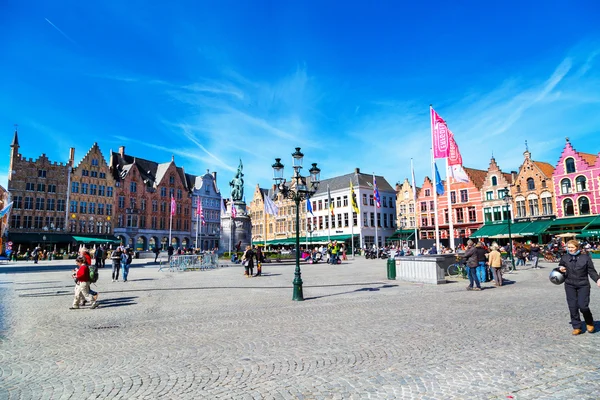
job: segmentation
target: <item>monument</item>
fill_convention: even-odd
[[[247,212],[244,200],[244,194],[243,165],[241,159],[236,173],[234,177],[229,183],[231,190],[231,195],[226,208],[226,213],[221,216],[221,224],[223,231],[220,239],[219,248],[221,252],[243,252],[246,246],[251,244],[251,230],[252,226],[250,217]]]

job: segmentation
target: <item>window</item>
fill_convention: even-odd
[[[100,172],[99,174],[99,178],[104,179],[106,178],[106,174],[104,172]],[[108,231],[107,232],[108,234]]]
[[[346,195],[344,196],[343,197],[343,204],[344,208],[346,205],[347,207],[349,203],[348,202],[348,196]]]
[[[137,185],[136,182],[130,182],[130,192],[132,193],[136,193],[137,189]]]
[[[104,204],[102,203],[98,203],[97,212],[98,215],[104,215]]]
[[[524,217],[526,216],[525,205],[525,201],[524,199],[522,200],[517,200],[516,202],[516,206],[517,210],[516,215],[519,219],[519,217]]]
[[[428,226],[428,219],[426,215],[422,215],[421,218],[421,226]]]
[[[463,208],[457,208],[456,211],[456,219],[457,223],[463,223],[464,221],[464,212]]]
[[[43,225],[43,217],[39,216],[35,216],[34,223],[34,228],[39,229],[41,229]]]
[[[349,215],[348,213],[344,213],[344,227],[348,227],[349,225]]]
[[[130,207],[131,209],[135,209],[136,207],[136,199],[132,197],[131,199],[130,197]]]
[[[81,186],[81,193],[83,194],[87,194],[88,192],[88,184],[84,183],[82,183]]]
[[[386,196],[382,196],[382,205],[383,207],[387,207],[387,198]]]
[[[94,166],[98,166],[99,164],[98,159],[92,159],[91,161],[91,165]]]
[[[574,216],[574,208],[573,201],[570,199],[566,199],[563,201],[563,205],[564,215],[567,216]]]
[[[561,180],[561,194],[566,194],[571,193],[571,181],[567,178],[565,178]]]
[[[323,200],[318,200],[317,205],[318,207],[317,208],[318,210],[322,210],[323,208]]]
[[[340,228],[342,227],[342,214],[337,214],[337,227]]]
[[[318,219],[319,217],[318,224],[318,229],[321,230],[322,230],[324,225],[323,220],[323,216],[319,216]]]
[[[96,203],[90,202],[89,205],[89,213],[91,214],[95,214],[96,212]]]
[[[77,182],[72,182],[72,187],[71,189],[72,193],[78,193],[79,191],[79,183]]]
[[[432,211],[435,209],[434,205],[434,201],[430,201],[429,204],[429,210]]]
[[[91,177],[95,177],[93,178],[97,177],[98,173],[97,171],[91,171]]]
[[[470,206],[469,208],[468,206],[468,212],[469,222],[476,222],[477,220],[476,208],[474,206]]]
[[[182,199],[182,191],[183,190],[179,189],[177,191],[177,199]],[[208,186],[207,187],[208,189]]]
[[[590,214],[590,205],[589,200],[587,197],[583,196],[578,199],[578,203],[579,215],[586,215]]]
[[[372,206],[374,206],[374,197],[373,195],[369,195],[369,204]]]
[[[16,196],[14,197],[13,198],[13,207],[16,209],[21,209],[22,207],[22,196]]]
[[[21,219],[20,215],[16,215],[12,214],[11,217],[10,227],[16,229],[22,228],[20,223]]]
[[[496,206],[498,207],[493,207],[493,220],[496,221],[502,220],[501,210],[500,206]]]
[[[66,200],[62,199],[58,199],[57,202],[57,206],[56,211],[60,212],[64,212],[65,210],[66,204]]]
[[[156,229],[157,227],[157,218],[156,216],[152,216],[151,219],[151,227],[152,229]]]
[[[411,203],[409,205],[409,213],[414,213],[415,211],[414,205],[415,204]]]
[[[587,180],[585,176],[580,176],[576,178],[576,188],[577,192],[579,192],[586,191],[587,189],[587,184],[586,186]]]
[[[174,175],[170,175],[169,180],[169,184],[174,184],[175,182],[175,180]]]
[[[530,190],[535,190],[535,183],[533,178],[528,178],[526,182],[527,182],[527,189]]]
[[[113,197],[113,188],[111,187],[107,187],[107,197]]]
[[[484,211],[484,220],[486,223],[489,222],[493,221],[492,214],[492,209],[490,208],[485,208]]]
[[[362,196],[363,201],[363,205],[368,205],[367,200],[367,196],[368,195],[364,194]]]
[[[575,166],[575,162],[573,158],[567,158],[565,161],[565,169],[567,174],[570,173],[575,173],[576,171]]]
[[[420,205],[421,206],[421,210],[422,212],[427,211],[427,202],[421,202]]]
[[[152,212],[157,212],[158,210],[158,204],[157,200],[152,200]]]
[[[40,192],[44,192],[46,191],[45,184],[38,183],[37,186],[37,191]]]
[[[48,193],[56,193],[56,185],[52,184],[50,184],[46,187],[48,188]]]
[[[140,207],[142,211],[145,211],[146,209],[146,201],[145,199],[141,199],[141,202]]]
[[[498,199],[504,199],[505,195],[506,196],[508,192],[507,188],[506,190],[504,189],[500,189],[502,190],[498,190],[497,195],[498,193]]]
[[[465,189],[461,190],[460,191],[461,202],[465,203],[468,202],[468,191]]]
[[[161,187],[160,192],[161,197],[166,197],[167,195],[167,189],[165,187]]]
[[[33,221],[32,216],[23,216],[23,227],[27,229],[29,229],[32,227]]]
[[[38,171],[38,178],[46,178],[46,175],[47,171],[42,169],[41,169],[39,170]]]
[[[35,189],[35,184],[33,183],[26,183],[26,191],[34,191]]]
[[[32,210],[33,208],[33,197],[25,197],[24,206],[23,208],[26,210]]]
[[[110,216],[111,214],[112,216],[112,204],[106,204],[106,215]]]
[[[87,203],[83,201],[81,202],[80,203],[80,208],[79,206],[80,213],[87,213]]]
[[[95,196],[97,192],[97,185],[95,184],[90,184],[90,195],[94,195]]]
[[[46,209],[50,211],[54,211],[55,209],[55,199],[47,199]]]
[[[448,209],[444,209],[444,223],[449,223],[448,213]]]
[[[542,214],[545,215],[552,215],[553,213],[553,209],[552,204],[551,197],[546,197],[541,199],[542,201]]]
[[[406,214],[406,204],[400,204],[399,209],[400,214]]]
[[[124,196],[119,196],[118,201],[118,207],[122,209],[123,207],[124,209],[125,204],[125,200]]]
[[[36,198],[36,205],[35,209],[38,210],[44,210],[44,205],[45,201],[44,198]]]
[[[492,186],[497,186],[497,178],[496,176],[492,176],[491,181]]]
[[[387,228],[388,226],[388,218],[387,214],[383,214],[383,220],[384,228]]]
[[[494,195],[493,191],[487,191],[486,194],[486,200],[493,200],[493,193]]]
[[[88,170],[83,169],[81,172],[81,175],[84,176],[89,176],[89,174]]]
[[[539,214],[539,206],[538,199],[536,198],[534,199],[530,199],[528,200],[529,206],[529,215],[532,216],[538,216]]]
[[[162,213],[166,212],[166,207],[167,203],[163,201],[164,202],[161,202],[160,210]]]
[[[373,214],[371,211],[370,216],[370,226],[373,227],[375,226],[374,212]]]
[[[451,192],[451,203],[454,204],[456,203],[456,192],[452,191]]]

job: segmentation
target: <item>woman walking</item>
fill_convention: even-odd
[[[245,269],[245,276],[248,277],[252,277],[253,273],[253,264],[254,254],[250,245],[248,245],[242,257],[242,264],[244,265]]]
[[[500,252],[498,250],[498,245],[494,242],[491,247],[491,251],[490,251],[488,260],[490,268],[491,268],[494,281],[494,285],[499,287],[503,285],[502,273],[501,269],[502,265],[502,260]]]
[[[578,240],[570,240],[567,244],[567,251],[561,258],[559,262],[559,270],[565,274],[565,291],[571,319],[571,324],[573,328],[572,335],[578,335],[582,333],[580,313],[582,313],[589,333],[593,333],[595,330],[593,317],[589,308],[590,296],[590,288],[589,277],[600,287],[600,277],[595,269],[590,256],[586,253],[581,253]]]

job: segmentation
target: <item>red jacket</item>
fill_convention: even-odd
[[[78,268],[78,269],[76,273],[76,279],[80,282],[89,282],[89,271],[87,265],[83,265]]]
[[[89,253],[87,252],[86,252],[82,255],[85,257],[86,261],[86,265],[89,266],[91,265],[91,257]]]

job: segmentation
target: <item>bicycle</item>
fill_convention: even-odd
[[[515,265],[514,267],[510,258],[503,258],[502,261],[502,265],[501,270],[503,274],[507,273],[511,273],[511,272],[516,270],[516,269]]]
[[[543,253],[544,261],[549,262],[558,262],[559,260],[559,258],[554,252],[550,251],[546,251]]]
[[[447,272],[448,276],[453,277],[457,277],[459,276],[466,280],[467,276],[466,264],[465,264],[461,262],[456,262],[448,267]]]

